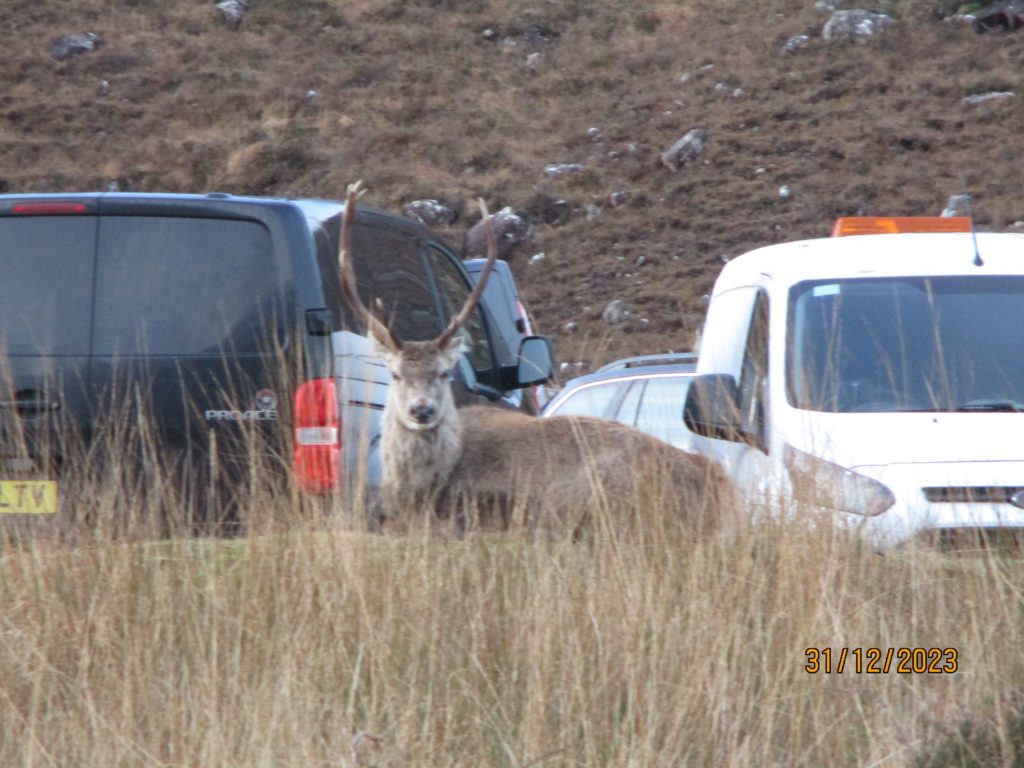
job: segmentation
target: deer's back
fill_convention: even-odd
[[[453,488],[464,494],[473,494],[498,502],[546,506],[577,512],[595,503],[631,503],[644,494],[661,494],[674,505],[705,509],[718,503],[728,483],[718,465],[699,455],[686,453],[633,427],[593,417],[561,416],[547,419],[485,407],[471,407],[459,410],[462,424],[463,456],[453,475]]]

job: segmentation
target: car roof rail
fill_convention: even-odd
[[[633,356],[613,361],[596,370],[600,371],[666,364],[697,364],[697,354],[693,352],[685,352],[683,353],[668,353]]]

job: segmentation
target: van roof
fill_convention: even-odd
[[[47,192],[0,195],[0,216],[13,214],[16,205],[44,201],[83,202],[86,206],[85,215],[100,213],[115,214],[160,212],[172,216],[177,211],[186,212],[192,215],[201,212],[211,215],[239,214],[246,208],[258,207],[265,208],[297,207],[308,217],[321,221],[341,213],[344,207],[343,201],[329,199],[246,196],[215,192],[206,194],[147,192]],[[415,221],[381,209],[359,205],[359,219],[364,221],[385,220],[390,229],[423,235],[429,231],[425,226]]]
[[[787,286],[805,280],[892,276],[1001,274],[1012,275],[1024,274],[1024,234],[1006,233],[978,233],[975,240],[983,265],[975,266],[975,242],[971,233],[910,233],[904,234],[850,236],[796,241],[762,247],[739,256],[725,265],[715,285],[715,293],[741,286],[762,284],[766,278],[779,285]]]

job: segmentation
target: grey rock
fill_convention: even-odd
[[[500,258],[507,258],[521,244],[527,241],[532,237],[533,231],[527,220],[515,213],[511,207],[506,207],[492,215],[492,223],[498,244]],[[469,258],[486,254],[486,248],[485,223],[481,220],[466,232],[463,243],[463,258]]]
[[[609,198],[609,204],[613,207],[619,207],[627,202],[629,198],[629,192],[627,191],[621,190],[610,193]]]
[[[1014,97],[1015,93],[1011,91],[994,91],[981,94],[977,94],[965,97],[961,100],[961,104],[965,106],[976,106],[985,102]]]
[[[973,12],[973,28],[980,33],[995,29],[1001,29],[1005,31],[1015,31],[1024,26],[1024,2],[1003,0],[985,5]]]
[[[576,163],[557,163],[545,166],[544,173],[550,178],[557,180],[576,174],[583,172],[586,168],[582,164]]]
[[[809,45],[811,38],[807,35],[797,35],[788,39],[781,50],[785,54],[793,54]]]
[[[694,160],[703,153],[708,131],[698,128],[689,131],[661,155],[661,163],[670,170],[677,171],[684,165]]]
[[[54,59],[61,61],[84,53],[94,51],[105,43],[102,38],[96,34],[91,32],[81,34],[74,34],[52,40],[49,51]]]
[[[630,310],[622,299],[616,299],[609,303],[602,312],[602,317],[605,322],[611,324],[617,324],[626,321],[630,316]]]
[[[861,9],[836,10],[822,28],[822,37],[829,42],[845,41],[864,42],[889,27],[896,23],[890,16]]]
[[[246,0],[221,0],[215,6],[220,13],[223,20],[228,27],[236,30],[240,28],[245,16],[250,9],[250,3]]]
[[[455,222],[458,216],[457,212],[450,207],[434,199],[421,199],[408,202],[403,209],[405,215],[418,220],[428,226],[448,226]]]

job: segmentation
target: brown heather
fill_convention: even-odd
[[[879,556],[822,520],[767,523],[729,537],[697,538],[671,514],[674,490],[652,482],[638,499],[595,501],[590,536],[471,535],[468,539],[367,535],[349,511],[305,509],[289,492],[258,488],[242,505],[248,533],[232,540],[153,535],[188,531],[172,483],[152,469],[141,484],[108,459],[109,472],[86,460],[62,488],[79,521],[4,526],[0,576],[0,766],[370,766],[376,767],[981,766],[1019,766],[1024,750],[1024,621],[1020,559],[994,550],[953,555],[924,547]],[[0,15],[0,190],[138,189],[340,196],[352,178],[374,179],[374,203],[393,209],[415,197],[436,196],[463,209],[453,240],[472,222],[471,198],[540,212],[546,196],[605,208],[599,219],[538,226],[536,248],[549,254],[541,265],[513,264],[543,329],[578,319],[580,335],[560,338],[563,359],[688,348],[721,256],[766,243],[825,233],[837,213],[936,213],[955,191],[975,194],[979,224],[1002,230],[1021,218],[1020,98],[962,108],[966,94],[1020,88],[1024,35],[979,35],[935,21],[936,1],[892,2],[902,24],[891,36],[858,46],[813,45],[791,57],[778,52],[790,35],[821,31],[812,2],[498,2],[494,0],[259,0],[238,33],[222,28],[210,1],[5,0]],[[956,674],[882,674],[805,672],[807,647],[839,649],[952,648],[959,654]],[[709,129],[703,161],[671,175],[657,155],[692,126]],[[51,37],[86,29],[105,37],[103,49],[59,64],[46,54]],[[652,323],[606,331],[599,311],[611,298],[623,298]],[[147,455],[145,428],[125,423],[110,431],[131,444],[130,456]],[[545,163],[585,162],[588,171],[560,182],[544,177]],[[548,36],[536,74],[524,67],[532,32]],[[621,208],[604,202],[619,189],[631,192]],[[715,91],[718,82],[745,90],[739,99]],[[600,145],[586,137],[592,125],[607,136]]]
[[[448,232],[455,243],[478,217],[475,198],[528,213],[537,225],[535,240],[512,263],[541,328],[558,335],[562,359],[588,358],[595,364],[626,354],[689,349],[702,318],[701,296],[708,291],[724,257],[773,242],[827,235],[837,214],[939,214],[950,194],[972,193],[978,225],[1001,230],[1024,218],[1024,165],[1017,161],[1024,118],[1024,34],[980,34],[939,20],[958,5],[954,0],[871,0],[900,19],[891,33],[862,45],[827,45],[820,37],[826,17],[808,0],[651,0],[638,4],[603,0],[344,0],[257,0],[239,32],[224,27],[211,0],[3,0],[0,17],[4,43],[0,75],[0,191],[105,189],[112,180],[123,189],[340,196],[356,177],[372,181],[371,203],[399,211],[411,199],[433,196],[458,208],[463,216]],[[707,149],[699,161],[673,174],[660,164],[659,154],[696,126],[708,130]],[[89,29],[106,41],[94,52],[57,63],[47,53],[51,38]],[[599,317],[605,305],[618,297],[633,309],[633,322],[610,328]],[[563,225],[544,224],[545,202],[565,199],[575,212]],[[582,163],[586,172],[553,181],[542,172],[548,163]],[[992,91],[1015,91],[1019,96],[965,108],[962,97]],[[786,40],[807,33],[813,42],[792,56],[780,53]],[[628,191],[627,203],[612,208],[609,194]],[[584,216],[590,202],[604,209],[594,222]],[[525,65],[532,51],[541,53],[536,72]],[[568,320],[580,323],[575,336],[560,331]],[[527,267],[529,255],[546,252],[543,263]],[[591,126],[603,132],[604,142],[590,141]],[[778,196],[781,185],[791,186],[792,198]],[[105,79],[110,95],[97,94]]]

